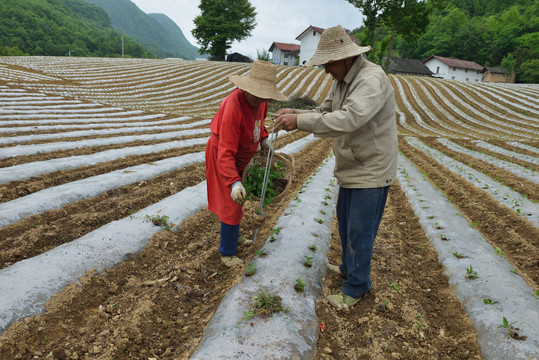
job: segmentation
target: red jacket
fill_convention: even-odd
[[[212,134],[208,142],[206,150],[206,167],[208,206],[209,210],[217,215],[221,221],[229,225],[235,225],[239,224],[243,215],[243,207],[235,203],[231,197],[231,185],[237,181],[241,181],[243,171],[255,153],[261,140],[268,137],[268,133],[264,125],[268,104],[267,102],[262,103],[259,107],[255,108],[249,105],[240,89],[238,87],[223,100],[217,113],[211,121],[210,128]]]

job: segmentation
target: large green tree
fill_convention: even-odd
[[[233,41],[236,40],[240,41],[248,37],[256,25],[255,20],[256,12],[249,0],[201,0],[199,6],[201,14],[194,18],[195,28],[191,31],[201,48],[200,52],[210,54],[214,60],[222,61],[225,60],[226,51],[230,48]]]

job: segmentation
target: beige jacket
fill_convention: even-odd
[[[313,133],[320,137],[333,137],[333,149],[336,159],[334,174],[343,188],[367,188],[382,187],[392,184],[396,178],[398,147],[394,91],[387,76],[381,67],[364,59],[359,56],[342,81],[335,81],[328,97],[320,107],[314,110],[296,110],[298,129]]]

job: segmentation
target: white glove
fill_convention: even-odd
[[[236,181],[232,186],[231,196],[234,201],[238,204],[242,206],[246,199],[246,191],[244,187],[241,182],[242,181]]]

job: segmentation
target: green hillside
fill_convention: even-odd
[[[0,5],[0,55],[20,55],[24,54],[35,55],[64,56],[68,55],[81,56],[122,56],[122,34],[111,26],[111,19],[104,10],[81,0],[1,0]],[[124,52],[126,56],[137,57],[148,57],[152,55],[129,36],[124,36]]]
[[[196,48],[188,42],[181,31],[174,22],[164,15],[157,16],[149,16],[142,11],[133,3],[129,0],[84,0],[90,3],[100,7],[106,11],[110,17],[114,28],[123,33],[133,37],[149,51],[153,54],[157,53],[157,58],[174,57],[181,57],[185,59],[193,59],[198,56]]]
[[[197,47],[192,45],[186,38],[183,33],[180,27],[173,21],[167,16],[163,14],[154,13],[147,14],[154,19],[165,29],[167,34],[172,37],[172,41],[179,43],[179,57],[186,59],[194,59],[201,56],[198,51]]]

